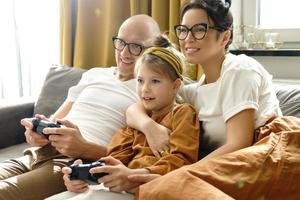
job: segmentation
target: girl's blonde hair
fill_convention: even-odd
[[[178,70],[176,70],[173,65],[161,56],[156,55],[146,50],[142,56],[137,60],[135,67],[135,72],[136,74],[139,68],[142,64],[147,64],[150,69],[157,73],[165,75],[171,79],[173,81],[174,81],[179,78],[183,78],[181,77],[182,69],[180,74],[178,74]],[[172,54],[173,54],[173,56],[176,60],[176,62],[179,62],[180,67],[183,68],[185,67],[185,60],[183,54],[179,52],[176,48],[169,40],[166,36],[162,35],[159,35],[161,36],[156,37],[154,41],[153,40],[154,47],[159,47],[163,48]]]

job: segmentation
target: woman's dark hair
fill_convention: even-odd
[[[206,11],[208,15],[209,18],[214,22],[214,26],[218,27],[221,31],[231,30],[231,37],[225,48],[227,50],[229,45],[232,43],[233,35],[233,30],[232,32],[233,24],[233,19],[232,14],[230,10],[231,4],[231,0],[224,0],[226,1],[218,0],[192,0],[186,4],[182,7],[180,16],[181,22],[182,20],[184,15],[188,10],[193,9],[202,9]]]

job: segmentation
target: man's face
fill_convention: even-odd
[[[119,45],[119,50],[115,48],[115,56],[118,69],[118,75],[121,81],[122,80],[128,80],[134,77],[134,69],[135,63],[138,58],[142,53],[144,49],[144,44],[147,38],[146,39],[145,35],[134,33],[138,31],[127,28],[123,28],[122,30],[121,28],[117,37],[114,42],[114,46]]]

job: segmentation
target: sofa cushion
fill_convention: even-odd
[[[277,97],[278,98],[280,107],[284,116],[294,116],[300,118],[300,86],[294,85],[276,85],[275,89]]]
[[[42,114],[48,117],[56,111],[66,98],[68,93],[68,89],[72,86],[77,84],[81,78],[82,73],[87,70],[72,67],[64,66],[60,66],[58,67],[51,67],[47,75],[39,97],[34,108],[34,114]]]

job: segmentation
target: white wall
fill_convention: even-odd
[[[272,74],[274,79],[296,79],[300,80],[300,57],[291,57],[271,56],[255,56],[257,57],[253,57],[258,61]]]
[[[241,24],[242,20],[242,14],[241,16],[242,8],[242,0],[233,0],[232,2],[231,9],[231,13],[232,11],[234,22],[233,20],[234,26],[239,25]]]

